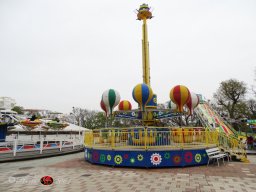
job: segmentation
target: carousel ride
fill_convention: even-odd
[[[143,74],[143,83],[137,84],[133,89],[132,93],[133,99],[138,103],[139,109],[132,109],[131,103],[127,100],[120,101],[120,94],[115,89],[109,89],[103,92],[100,104],[106,115],[107,121],[107,127],[96,129],[86,133],[84,138],[85,150],[85,160],[97,164],[101,164],[115,166],[138,167],[178,167],[207,164],[208,158],[205,150],[209,148],[223,145],[224,148],[238,147],[237,139],[230,134],[221,133],[215,130],[205,127],[182,126],[182,118],[185,117],[193,116],[194,110],[200,103],[198,95],[190,91],[186,86],[180,85],[176,85],[171,89],[169,94],[170,98],[169,107],[166,109],[159,109],[157,102],[157,96],[153,91],[150,85],[149,48],[147,29],[147,20],[152,18],[152,14],[147,4],[142,4],[137,12],[137,19],[143,21],[142,30],[143,38],[142,42]],[[112,127],[112,118],[122,121],[130,121],[137,122],[133,126],[121,127]],[[164,123],[166,119],[171,119],[174,118],[178,119],[178,124],[171,127]],[[118,111],[114,110],[118,105]]]

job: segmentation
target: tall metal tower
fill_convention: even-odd
[[[151,19],[152,18],[152,14],[147,4],[141,4],[137,14],[137,19],[143,21],[142,32],[142,53],[143,79],[143,83],[144,83],[150,86],[150,74],[149,55],[149,44],[148,40],[147,23],[147,19]]]

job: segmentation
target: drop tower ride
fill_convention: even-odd
[[[150,11],[150,9],[147,4],[142,4],[139,9],[138,12],[137,16],[137,20],[141,20],[143,21],[142,30],[142,53],[143,79],[143,83],[144,83],[150,86],[150,75],[149,56],[149,45],[148,38],[147,23],[147,19],[151,19],[152,18],[152,14]]]
[[[147,20],[153,18],[152,13],[150,10],[150,9],[147,4],[142,4],[137,12],[137,20],[142,21],[143,21],[142,30],[142,59],[143,77],[143,83],[144,83],[151,87],[150,80],[150,71],[149,52],[148,31],[147,28]],[[156,94],[153,94],[153,96],[151,100],[148,103],[146,107],[147,108],[156,108],[157,106],[157,98]]]

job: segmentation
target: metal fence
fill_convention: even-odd
[[[226,135],[222,133],[215,131],[210,131],[207,129],[200,127],[192,127],[188,128],[176,127],[178,128],[164,127],[161,128],[157,127],[135,127],[133,128],[105,128],[92,130],[91,132],[86,132],[84,138],[84,142],[85,146],[94,148],[115,149],[142,149],[146,150],[151,149],[162,149],[166,148],[171,149],[187,149],[213,147],[217,146],[235,153],[245,154],[245,148],[243,144],[235,137]]]
[[[170,128],[162,127],[164,128],[154,127],[147,127],[149,128],[141,127],[137,127],[135,128],[128,128],[124,129],[116,128],[109,128],[97,129],[90,132],[85,133],[85,145],[100,148],[114,148],[112,149],[121,148],[142,148],[146,149],[155,148],[161,148],[165,147],[172,148],[186,148],[201,147],[209,145],[218,145],[218,137],[217,132],[206,131],[200,127],[186,128]]]

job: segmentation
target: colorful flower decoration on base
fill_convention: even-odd
[[[186,152],[184,156],[185,162],[187,163],[191,163],[193,159],[193,155],[192,152]]]
[[[112,157],[111,159],[111,155],[107,155],[107,160],[110,161],[111,161]]]
[[[85,148],[85,160],[93,163],[100,164],[115,166],[138,167],[168,167],[187,166],[196,165],[207,164],[208,160],[208,156],[206,154],[205,149],[181,150],[165,150],[157,151],[159,150],[153,151],[144,151],[138,150],[140,151],[126,150],[122,151],[95,149]]]
[[[195,157],[195,161],[198,163],[200,163],[202,159],[201,154],[196,154]]]
[[[158,165],[162,162],[162,158],[160,154],[158,153],[154,153],[152,154],[150,159],[152,164],[157,166]]]
[[[96,151],[95,150],[92,154],[92,158],[94,161],[98,161],[99,159],[99,153]]]
[[[100,162],[103,163],[105,162],[106,158],[107,157],[103,154],[101,154],[100,157]]]
[[[135,162],[135,158],[131,158],[130,161],[131,164],[134,164]]]
[[[179,155],[175,155],[174,154],[173,159],[174,164],[178,165],[179,163],[180,165],[181,160],[181,156]]]
[[[128,154],[124,154],[124,159],[128,159],[129,157],[129,155]]]
[[[170,153],[166,152],[164,155],[165,160],[166,159],[170,159]]]
[[[117,164],[121,164],[123,160],[121,155],[116,155],[114,158],[114,162]]]
[[[142,154],[139,154],[137,157],[138,161],[143,161],[144,158]]]

